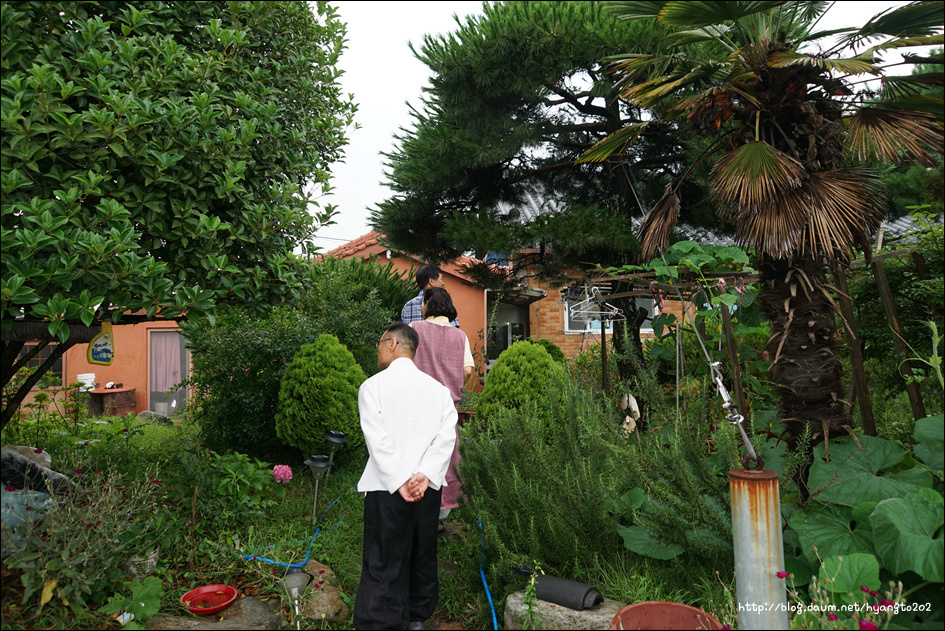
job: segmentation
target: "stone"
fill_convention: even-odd
[[[609,630],[614,617],[626,604],[605,598],[603,602],[590,609],[582,610],[575,610],[553,603],[541,600],[537,601],[541,622],[541,628],[549,630],[584,629],[593,630]],[[525,590],[520,590],[509,595],[505,603],[504,628],[508,630],[523,630],[527,611],[527,607],[524,603]]]
[[[144,410],[136,415],[137,420],[148,421],[161,424],[170,425],[172,420],[166,416],[150,410]]]
[[[6,445],[2,447],[5,450],[12,450],[22,455],[30,461],[47,468],[51,468],[51,454],[43,450],[39,450],[37,454],[37,449],[31,446],[15,445]]]
[[[75,486],[74,482],[68,477],[32,460],[16,450],[3,447],[0,451],[0,481],[3,485],[24,490],[34,490],[49,493],[54,493],[64,490],[73,490]]]
[[[146,629],[155,630],[215,631],[232,630],[260,631],[281,629],[285,622],[280,599],[272,598],[264,600],[254,597],[247,597],[238,600],[218,614],[203,617],[158,615],[147,621],[144,625]]]
[[[337,624],[345,620],[350,615],[350,609],[342,597],[342,591],[336,575],[329,567],[314,560],[309,560],[303,568],[307,572],[313,576],[313,580],[302,594],[300,605],[302,619],[314,622],[326,622],[330,624]]]

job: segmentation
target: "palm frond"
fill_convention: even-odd
[[[803,230],[807,216],[807,197],[800,187],[788,190],[780,191],[752,206],[736,206],[733,212],[728,213],[727,217],[735,227],[736,241],[742,246],[754,248],[760,255],[778,259],[790,258],[795,251],[798,240]]]
[[[659,21],[667,26],[682,28],[696,28],[714,25],[728,21],[735,22],[753,14],[778,8],[784,2],[774,1],[718,1],[714,2],[694,0],[667,1],[659,13]]]
[[[932,46],[941,45],[945,39],[942,34],[931,35],[919,37],[901,38],[892,39],[873,46],[862,53],[861,56],[869,55],[871,56],[881,52],[906,48],[925,46]]]
[[[812,258],[825,255],[832,260],[848,261],[850,248],[858,243],[861,238],[872,234],[879,226],[882,216],[883,198],[878,177],[866,171],[857,169],[842,169],[812,174],[802,190],[808,197],[809,211],[807,221],[798,243],[798,252],[801,257]]]
[[[875,108],[860,108],[852,118],[849,129],[848,139],[851,152],[859,159],[877,158],[889,162],[913,161],[925,167],[934,166],[937,162],[931,152],[943,153],[943,126],[937,122],[934,115],[916,111],[903,111]]]
[[[932,116],[941,124],[945,124],[945,102],[942,97],[925,94],[919,94],[917,95],[907,95],[899,97],[894,97],[887,100],[883,101],[883,106],[887,109],[921,112]]]
[[[862,58],[831,59],[791,52],[784,52],[772,55],[769,62],[770,67],[781,68],[799,65],[830,70],[852,75],[865,74],[877,75],[881,73],[880,69],[874,64]]]
[[[611,1],[603,3],[603,10],[620,19],[627,20],[653,18],[657,18],[666,1]]]
[[[943,86],[945,75],[941,72],[926,73],[909,75],[888,76],[882,79],[882,95],[884,99],[889,99],[919,94],[931,87],[938,87]]]
[[[622,153],[629,144],[633,142],[641,135],[648,123],[648,121],[638,123],[634,123],[626,126],[608,136],[594,145],[578,158],[577,163],[599,162],[603,161],[612,155]]]
[[[709,41],[714,42],[718,42],[727,46],[723,37],[726,34],[731,31],[731,27],[726,25],[712,25],[704,27],[676,32],[667,36],[666,39],[674,45],[678,46]]]
[[[677,223],[681,206],[679,199],[671,184],[666,186],[664,193],[660,199],[647,214],[641,223],[639,238],[641,245],[640,260],[647,263],[668,247],[670,233]]]
[[[862,27],[841,40],[842,46],[857,47],[861,43],[886,36],[902,39],[915,38],[936,35],[936,30],[943,26],[943,17],[942,2],[912,2],[907,5],[888,10],[873,17]]]
[[[723,156],[712,169],[711,174],[713,189],[720,198],[739,207],[754,208],[782,192],[797,188],[801,183],[805,173],[803,165],[793,158],[764,142],[751,142],[743,145]]]

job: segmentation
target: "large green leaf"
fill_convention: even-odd
[[[913,450],[916,457],[941,477],[945,463],[945,415],[940,414],[921,419],[916,423],[914,437],[917,443]]]
[[[851,593],[858,594],[863,586],[873,590],[878,590],[881,586],[879,574],[879,562],[873,554],[857,553],[841,556],[825,557],[819,573],[820,579],[825,582],[826,588],[831,592],[843,594]]]
[[[821,444],[814,448],[814,462],[811,467],[808,483],[817,500],[849,506],[901,496],[932,485],[932,474],[924,467],[907,467],[910,461],[906,459],[907,451],[900,444],[887,440],[860,434],[858,438],[863,451],[852,438],[830,439],[830,462],[825,461],[825,446]]]
[[[650,530],[639,526],[617,526],[618,532],[622,537],[627,548],[633,552],[656,559],[665,560],[675,558],[684,552],[684,548],[676,544],[666,544],[659,541]]]
[[[931,489],[923,489],[904,497],[885,500],[879,503],[870,517],[876,550],[887,569],[897,575],[907,571],[913,571],[925,580],[941,583],[945,578],[945,544],[942,529],[945,518],[945,504],[941,495]]]
[[[869,528],[852,528],[852,508],[837,506],[825,506],[817,509],[806,508],[795,510],[788,520],[789,527],[794,530],[798,537],[802,552],[812,565],[818,564],[818,558],[825,558],[829,556],[846,555],[872,549],[872,537]]]

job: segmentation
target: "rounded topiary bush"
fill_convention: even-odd
[[[327,430],[340,430],[348,436],[350,447],[362,446],[365,442],[360,427],[357,398],[359,386],[367,378],[352,354],[333,335],[323,334],[312,344],[304,345],[296,354],[282,377],[275,425],[278,437],[285,443],[301,449],[306,456],[327,451],[323,435]]]
[[[496,417],[497,410],[519,408],[529,401],[541,400],[549,383],[553,383],[553,379],[564,375],[564,369],[561,363],[555,361],[542,345],[526,341],[520,341],[515,343],[501,354],[493,367],[487,375],[486,382],[476,407],[477,418],[489,421]]]
[[[544,338],[531,339],[530,342],[541,345],[549,354],[553,360],[561,363],[565,363],[565,357],[563,351],[556,344],[549,340]]]

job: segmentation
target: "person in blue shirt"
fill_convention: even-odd
[[[440,269],[436,265],[427,264],[420,267],[415,276],[417,284],[420,289],[418,296],[407,302],[402,309],[401,314],[401,321],[406,324],[413,322],[423,321],[422,306],[424,291],[429,288],[445,288],[445,279]],[[450,323],[453,327],[459,327],[458,319],[454,318]]]

